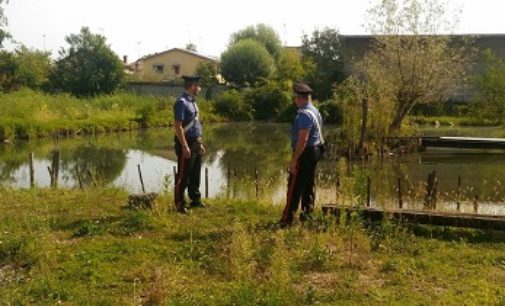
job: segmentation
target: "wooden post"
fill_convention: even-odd
[[[47,166],[48,171],[50,176],[50,187],[53,187],[54,185],[54,178],[53,171],[50,166]]]
[[[231,162],[228,162],[227,176],[228,190],[231,186]]]
[[[338,205],[339,204],[340,196],[339,198],[340,194],[340,178],[338,174],[337,173],[336,184],[336,203],[334,204]]]
[[[174,182],[174,186],[176,185],[177,177],[177,171],[176,166],[173,166],[173,172]]]
[[[145,193],[145,188],[142,175],[140,164],[137,165],[138,169],[138,172],[141,184],[142,192]]]
[[[59,171],[60,151],[56,151],[53,151],[52,163],[50,172],[52,176],[51,185],[51,187],[57,188],[58,183]]]
[[[79,186],[79,187],[82,191],[83,187],[82,181],[81,177],[81,174],[77,165],[75,167],[75,171],[77,178]]]
[[[370,207],[371,205],[371,179],[368,175],[367,180],[367,205],[365,206]]]
[[[398,198],[399,208],[402,209],[403,209],[403,206],[402,191],[401,179],[402,178],[398,177]]]
[[[259,199],[259,174],[257,168],[255,168],[255,187],[256,195],[256,199]]]
[[[237,186],[237,171],[235,167],[233,170],[233,181],[234,183],[232,188],[233,190],[233,198],[237,197],[236,196]]]
[[[208,167],[205,167],[205,197],[208,198],[209,196],[209,184],[208,171]]]
[[[30,183],[30,187],[33,188],[35,184],[34,179],[34,154],[32,151],[29,155],[29,167]]]
[[[88,169],[87,171],[88,177],[89,175],[90,180],[93,184],[95,188],[97,188],[97,184],[92,175],[91,171]]]
[[[461,198],[461,183],[462,183],[461,179],[461,175],[458,175],[458,182],[456,194],[456,201],[457,211],[459,212],[461,209],[460,196]]]
[[[430,209],[435,210],[436,208],[437,196],[437,189],[438,181],[436,177],[436,171],[432,171],[428,176],[427,180],[426,191],[424,202],[424,208],[426,209]]]
[[[231,163],[229,160],[228,164],[227,173],[227,197],[230,197],[231,189]]]
[[[474,213],[477,214],[478,214],[479,205],[478,203],[479,197],[477,194],[474,199],[473,205],[474,209]]]

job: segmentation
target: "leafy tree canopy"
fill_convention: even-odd
[[[258,42],[265,47],[269,54],[276,60],[280,57],[282,50],[282,44],[278,34],[277,34],[273,28],[267,25],[261,23],[254,26],[249,26],[242,30],[232,34],[230,41],[230,46],[242,40],[246,39],[250,39],[254,40]]]
[[[7,24],[7,19],[4,13],[4,10],[2,6],[5,1],[6,0],[0,0],[0,48],[2,48],[3,42],[7,39],[11,37],[10,35],[5,28],[5,27]]]
[[[221,68],[223,77],[229,82],[232,82],[239,85],[243,85],[246,83],[253,84],[261,78],[268,78],[273,72],[275,68],[273,58],[263,46],[257,41],[250,39],[244,39],[230,46],[221,56]]]
[[[323,100],[327,99],[332,96],[332,88],[335,83],[340,83],[344,78],[344,62],[343,58],[341,37],[337,30],[326,27],[323,31],[315,30],[310,37],[306,35],[302,38],[302,53],[305,61],[310,62],[316,66],[307,76],[307,80],[314,88],[315,92],[314,94],[316,98]]]
[[[107,94],[111,93],[121,85],[124,79],[123,64],[119,57],[111,50],[110,46],[106,44],[106,38],[101,35],[91,33],[88,27],[83,27],[79,34],[72,34],[64,38],[69,45],[67,49],[60,49],[60,57],[56,62],[55,67],[50,76],[51,82],[54,89],[69,92],[77,96],[91,96],[99,94]]]

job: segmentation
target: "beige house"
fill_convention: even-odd
[[[202,55],[195,52],[177,48],[175,48],[162,52],[146,56],[138,60],[133,64],[136,76],[139,80],[148,81],[170,81],[178,79],[183,75],[193,75],[199,63],[204,62],[212,62],[216,67],[216,71],[219,71],[219,62],[217,58]]]

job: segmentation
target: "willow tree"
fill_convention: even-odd
[[[448,21],[446,6],[438,0],[381,0],[380,4],[369,10],[368,27],[374,38],[370,50],[357,65],[360,76],[366,85],[370,103],[372,124],[385,126],[385,132],[394,133],[399,132],[403,121],[416,104],[427,103],[438,103],[442,101],[464,83],[467,69],[472,59],[472,50],[469,43],[464,37],[450,35],[457,22]],[[373,122],[374,118],[383,122]]]

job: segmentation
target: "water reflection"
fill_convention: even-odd
[[[137,164],[141,166],[147,191],[161,191],[172,186],[174,169],[176,157],[173,150],[173,133],[169,128],[135,133],[124,133],[56,141],[50,140],[40,140],[12,145],[0,145],[0,184],[25,188],[29,187],[28,154],[34,152],[35,182],[37,186],[46,187],[50,185],[50,177],[47,169],[50,165],[54,149],[60,152],[60,166],[58,186],[78,188],[79,175],[84,188],[92,184],[88,171],[99,184],[123,187],[132,192],[140,192]],[[493,203],[504,202],[505,194],[501,181],[505,173],[505,152],[492,152],[431,150],[423,153],[354,163],[346,169],[346,174],[355,178],[355,202],[364,202],[366,198],[366,177],[372,178],[371,195],[373,205],[384,205],[392,208],[397,206],[398,178],[402,181],[403,198],[406,208],[422,209],[427,176],[432,171],[437,171],[439,199],[448,203],[437,208],[443,210],[455,210],[455,202],[460,202],[462,211],[472,212],[474,208],[473,204],[475,197],[479,198],[479,212],[505,214],[501,206]],[[208,152],[204,165],[209,171],[209,196],[261,197],[278,202],[284,201],[285,186],[287,177],[285,169],[290,155],[288,124],[248,123],[233,123],[206,126],[204,137]],[[335,160],[324,160],[320,165],[317,191],[319,203],[335,203],[337,197],[336,188],[337,168]],[[465,132],[478,136],[478,130],[474,128]],[[204,174],[203,170],[201,192],[205,194]],[[461,135],[466,130],[454,130],[452,135]],[[458,190],[458,175],[462,183]],[[327,127],[327,131],[335,130],[335,127]],[[503,133],[494,131],[494,135],[499,136]],[[426,129],[425,134],[436,133]],[[452,134],[445,130],[445,135]]]

